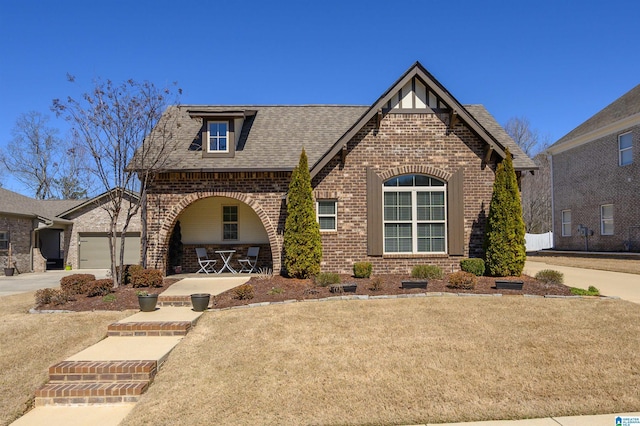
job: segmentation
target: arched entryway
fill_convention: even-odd
[[[195,247],[206,247],[212,252],[221,249],[233,249],[240,258],[251,246],[261,246],[260,265],[273,268],[274,273],[279,273],[281,268],[281,242],[277,236],[276,227],[257,201],[246,194],[229,192],[189,193],[170,209],[162,221],[154,228],[159,229],[154,236],[152,218],[150,218],[150,229],[148,241],[148,266],[163,270],[166,265],[169,240],[176,222],[180,219],[184,254],[183,259],[185,272],[195,272],[197,261]]]

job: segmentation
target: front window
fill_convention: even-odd
[[[208,122],[208,152],[228,152],[228,122]]]
[[[445,183],[432,177],[420,175],[404,175],[389,180],[384,183],[383,191],[384,253],[446,253],[446,222]]]
[[[613,208],[613,204],[606,205],[601,205],[601,235],[613,235],[614,233]]]
[[[561,215],[562,219],[562,236],[571,236],[571,210],[563,210]]]
[[[622,166],[630,164],[633,162],[632,139],[632,132],[618,136],[619,154],[619,165]]]
[[[317,202],[317,218],[319,225],[321,231],[337,231],[337,202],[334,200],[323,200]]]
[[[6,231],[0,231],[0,250],[8,250],[9,246],[9,233]]]
[[[223,206],[223,240],[238,240],[238,206]]]

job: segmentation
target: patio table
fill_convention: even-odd
[[[218,254],[219,254],[223,262],[223,266],[216,272],[219,274],[223,272],[226,268],[229,272],[235,274],[238,272],[232,268],[229,264],[233,254],[237,251],[235,250],[218,250],[214,252]]]

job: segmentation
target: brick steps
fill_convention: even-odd
[[[159,366],[157,360],[129,360],[125,361],[63,361],[49,367],[49,382],[37,390],[35,394],[35,406],[59,405],[119,404],[137,402],[141,394],[147,390],[156,375]],[[108,326],[108,336],[184,336],[195,326],[195,321],[177,321],[155,322],[149,322],[114,323]],[[187,295],[189,306],[191,300]]]
[[[90,361],[64,361],[54,365],[49,368],[49,375],[50,383],[79,382],[107,382],[148,381],[152,381],[157,371],[157,363],[154,359],[149,361],[102,361],[98,362]]]
[[[108,336],[155,336],[184,336],[189,332],[193,325],[192,321],[171,321],[169,322],[145,322],[123,323],[114,323],[108,326]]]
[[[55,405],[113,404],[137,402],[141,394],[148,389],[150,382],[140,382],[95,383],[88,382],[76,383],[50,383],[45,385],[36,391],[35,406]]]
[[[159,294],[157,305],[161,307],[163,306],[184,307],[188,307],[192,306],[190,295],[172,296],[166,296]]]

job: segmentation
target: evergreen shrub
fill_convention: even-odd
[[[485,269],[485,264],[483,259],[479,258],[471,258],[469,259],[464,259],[460,261],[460,266],[462,271],[471,273],[477,276],[481,276],[484,275]]]

